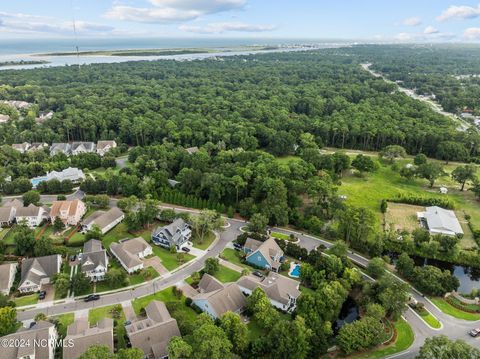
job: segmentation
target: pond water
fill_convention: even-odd
[[[336,335],[342,326],[346,324],[351,323],[359,318],[359,307],[355,301],[349,296],[342,306],[340,314],[337,320],[332,324],[334,333]]]

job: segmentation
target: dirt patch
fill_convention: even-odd
[[[425,207],[399,203],[395,203],[389,202],[388,205],[387,211],[385,215],[386,228],[389,228],[393,225],[394,230],[398,230],[402,231],[405,230],[411,232],[416,229],[420,227],[417,217],[417,212],[421,212],[425,211]]]

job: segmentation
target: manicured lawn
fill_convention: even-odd
[[[441,326],[440,322],[428,311],[429,310],[424,309],[423,310],[417,311],[417,312],[426,323],[433,328],[439,329]]]
[[[240,273],[222,265],[219,265],[219,269],[214,275],[215,278],[224,283],[237,281],[241,276],[241,273]]]
[[[57,316],[51,318],[54,319],[58,320],[59,324],[57,329],[59,334],[61,337],[65,337],[66,335],[68,325],[70,325],[74,320],[74,313],[68,313]]]
[[[14,302],[15,302],[17,307],[25,306],[29,305],[33,305],[37,303],[38,301],[38,294],[36,293],[34,294],[28,295],[14,298]]]
[[[11,246],[15,246],[14,238],[13,238],[15,227],[14,225],[9,231],[7,228],[7,232],[3,234],[3,241],[6,245]]]
[[[91,326],[95,325],[100,320],[107,317],[115,320],[117,324],[114,328],[114,336],[117,342],[117,349],[126,348],[126,343],[124,338],[126,333],[124,323],[126,319],[122,308],[120,311],[120,317],[117,319],[112,316],[111,310],[116,306],[122,306],[119,304],[109,306],[92,309],[89,312],[88,320]]]
[[[480,314],[471,313],[462,311],[456,308],[451,305],[445,300],[442,298],[430,298],[431,301],[444,313],[459,319],[467,320],[472,321],[480,320]]]
[[[168,250],[164,248],[151,244],[153,249],[154,254],[160,258],[162,262],[162,264],[167,270],[171,271],[184,263],[178,263],[177,253],[172,253]],[[185,263],[195,258],[193,255],[186,253],[182,253]]]
[[[250,266],[242,262],[241,257],[242,252],[231,248],[225,248],[223,252],[221,254],[221,258],[232,263],[237,265],[248,269],[253,269]]]
[[[119,224],[103,236],[102,243],[105,248],[109,248],[111,243],[116,242],[117,242],[122,239],[127,238],[135,238],[132,234],[128,232],[125,224],[123,223],[119,223]]]
[[[202,250],[206,250],[211,244],[215,239],[215,236],[213,232],[209,232],[205,237],[202,243],[199,243],[197,238],[192,238],[193,246]]]
[[[290,239],[290,236],[286,234],[278,232],[271,232],[271,236],[275,238],[281,239],[287,241],[291,240]]]
[[[384,358],[403,351],[409,348],[412,344],[414,340],[414,334],[412,329],[408,323],[402,319],[400,319],[394,324],[398,334],[397,339],[394,343],[387,346],[381,346],[377,348],[370,351],[350,356],[349,358],[362,359],[377,359]]]
[[[130,275],[127,275],[127,283],[125,287],[142,283],[150,280],[155,278],[159,276],[159,274],[153,267],[149,267],[138,273]],[[99,293],[109,291],[120,287],[113,287],[109,285],[106,281],[101,281],[96,283],[96,293]],[[110,268],[116,268],[124,270],[116,260],[112,260],[108,263],[110,263]]]
[[[77,231],[72,237],[68,239],[68,244],[69,246],[78,247],[82,246],[85,241],[85,235],[83,234],[79,231]]]

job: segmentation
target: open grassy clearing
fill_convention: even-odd
[[[17,307],[25,306],[29,305],[33,305],[38,303],[38,295],[36,292],[35,294],[27,295],[19,297],[15,297],[14,300],[15,303]]]
[[[219,269],[214,275],[215,278],[224,283],[231,282],[235,282],[241,277],[241,273],[229,268],[222,265],[219,265]]]
[[[445,299],[441,298],[430,298],[433,303],[443,312],[447,314],[456,318],[465,320],[472,321],[480,320],[480,314],[466,312],[458,309],[449,304]]]
[[[205,236],[202,243],[199,243],[198,238],[193,237],[192,240],[193,245],[194,247],[202,250],[206,250],[212,243],[215,239],[215,234],[212,232],[208,232]]]
[[[421,212],[425,211],[425,207],[405,204],[395,203],[389,202],[387,211],[385,215],[385,221],[388,229],[392,225],[395,230],[406,230],[410,232],[414,230],[419,227],[419,223],[417,217],[417,212]]]

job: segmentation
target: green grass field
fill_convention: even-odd
[[[68,313],[57,316],[51,318],[54,319],[58,320],[58,329],[57,327],[58,332],[61,337],[65,337],[67,330],[68,325],[72,324],[74,320],[74,313]]]
[[[160,258],[162,262],[162,264],[167,270],[171,271],[183,264],[178,261],[176,253],[172,253],[166,249],[152,244],[154,254]],[[196,257],[187,253],[177,253],[182,254],[184,259],[184,264]]]
[[[93,326],[100,320],[104,318],[110,318],[115,320],[116,324],[114,328],[114,335],[117,339],[117,349],[126,348],[125,336],[126,332],[124,324],[126,319],[124,314],[123,309],[120,309],[120,317],[115,319],[111,311],[115,306],[122,306],[119,304],[114,305],[92,309],[89,311],[88,318],[90,325]]]
[[[214,275],[215,278],[224,283],[237,281],[241,276],[241,273],[238,272],[222,265],[219,265],[219,270]]]
[[[14,298],[14,301],[17,307],[18,307],[37,304],[38,300],[38,294],[36,293],[34,294],[28,295]]]
[[[215,236],[213,232],[209,232],[205,237],[202,243],[199,243],[197,238],[193,237],[192,239],[193,245],[194,247],[202,250],[206,250],[211,244],[215,239]]]
[[[271,232],[271,236],[275,238],[281,239],[287,241],[291,240],[290,239],[290,236],[286,234],[278,232]]]
[[[427,324],[433,328],[437,329],[441,327],[441,325],[440,323],[428,310],[424,309],[423,310],[417,311],[416,311],[420,316]]]
[[[223,252],[221,254],[221,258],[232,263],[247,269],[252,269],[252,267],[242,262],[241,257],[242,252],[231,248],[225,248]]]
[[[430,299],[440,310],[446,314],[447,314],[456,318],[465,320],[472,321],[480,320],[480,314],[465,312],[454,307],[448,303],[445,299],[441,298],[430,298]]]

